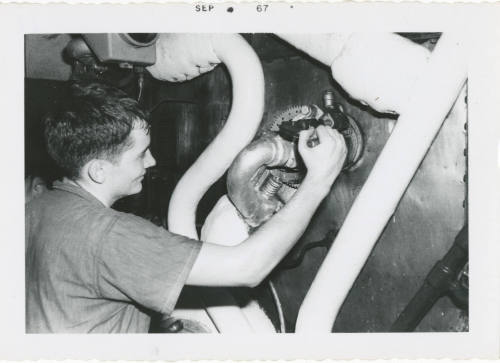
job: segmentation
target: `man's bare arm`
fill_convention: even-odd
[[[231,247],[217,245],[208,243],[204,244],[187,280],[187,284],[191,285],[214,286],[256,286],[261,282],[293,246],[303,233],[316,209],[327,194],[341,169],[346,155],[346,147],[342,135],[328,127],[321,126],[316,129],[319,138],[320,144],[313,148],[307,147],[307,141],[314,131],[313,129],[301,133],[299,141],[299,151],[308,169],[306,177],[298,190],[290,201],[266,223],[241,244]]]

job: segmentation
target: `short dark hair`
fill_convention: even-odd
[[[58,104],[55,111],[48,115],[44,121],[45,130],[44,134],[48,152],[68,178],[77,178],[80,174],[81,168],[90,160],[99,158],[115,162],[125,149],[130,146],[129,136],[133,128],[138,126],[149,132],[149,126],[147,114],[139,108],[138,103],[124,92],[117,88],[101,83],[78,82],[69,84],[68,97]]]

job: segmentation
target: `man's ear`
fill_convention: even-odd
[[[106,178],[106,172],[108,165],[108,163],[104,160],[98,159],[94,159],[89,162],[87,170],[87,174],[92,181],[96,183],[101,184],[105,182]]]
[[[42,194],[47,188],[47,186],[44,180],[40,177],[35,177],[33,178],[32,189],[34,194],[37,195]]]

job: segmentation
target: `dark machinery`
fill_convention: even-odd
[[[109,83],[121,88],[128,86],[134,82],[137,86],[133,93],[137,94],[136,99],[140,102],[142,98],[145,79],[145,67],[156,63],[156,49],[155,44],[159,36],[159,33],[89,33],[73,36],[65,49],[65,55],[73,65],[71,80],[96,80]]]
[[[443,296],[448,295],[459,308],[466,309],[468,306],[468,229],[466,225],[458,234],[453,245],[442,259],[438,261],[428,274],[423,284],[392,326],[391,332],[410,332],[414,330],[436,302]]]
[[[346,114],[341,104],[334,101],[334,95],[332,90],[326,90],[323,95],[323,108],[314,104],[310,105],[300,105],[292,106],[277,114],[272,121],[271,131],[277,132],[280,136],[289,141],[296,143],[300,131],[311,127],[316,127],[321,124],[329,126],[337,130],[343,135],[348,149],[348,153],[343,168],[345,170],[353,170],[358,166],[363,152],[364,142],[362,132],[354,118]],[[314,137],[311,142],[315,142]]]
[[[297,143],[300,131],[321,125],[326,125],[336,129],[343,135],[347,145],[348,152],[343,169],[347,171],[355,168],[359,163],[363,149],[363,135],[355,120],[344,112],[341,105],[333,101],[333,92],[327,90],[324,94],[324,104],[323,108],[316,105],[293,106],[275,116],[269,131],[262,132],[260,137],[243,150],[235,160],[229,170],[227,182],[229,197],[247,224],[251,227],[257,227],[266,221],[291,198],[304,178],[306,170],[299,153]],[[309,146],[314,146],[318,141],[317,136],[313,135],[309,141]]]

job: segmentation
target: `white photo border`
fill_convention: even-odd
[[[0,303],[0,359],[99,359],[103,360],[212,359],[292,359],[457,358],[497,358],[500,350],[499,210],[500,166],[499,128],[500,124],[500,7],[492,4],[348,3],[271,3],[265,14],[255,11],[257,3],[217,3],[211,13],[196,13],[194,3],[175,4],[105,5],[0,5],[0,37],[2,48],[0,60],[2,75],[0,101],[3,118],[3,139],[0,145],[0,155],[3,172],[1,195],[0,285],[2,292]],[[294,334],[259,335],[146,335],[47,335],[25,334],[24,273],[24,218],[22,181],[24,174],[24,35],[33,33],[146,32],[278,32],[315,33],[358,31],[384,31],[414,32],[427,31],[460,32],[463,36],[469,67],[468,95],[469,103],[469,214],[470,246],[470,327],[468,333],[342,333],[310,335]],[[235,9],[231,14],[225,10],[230,5]]]

